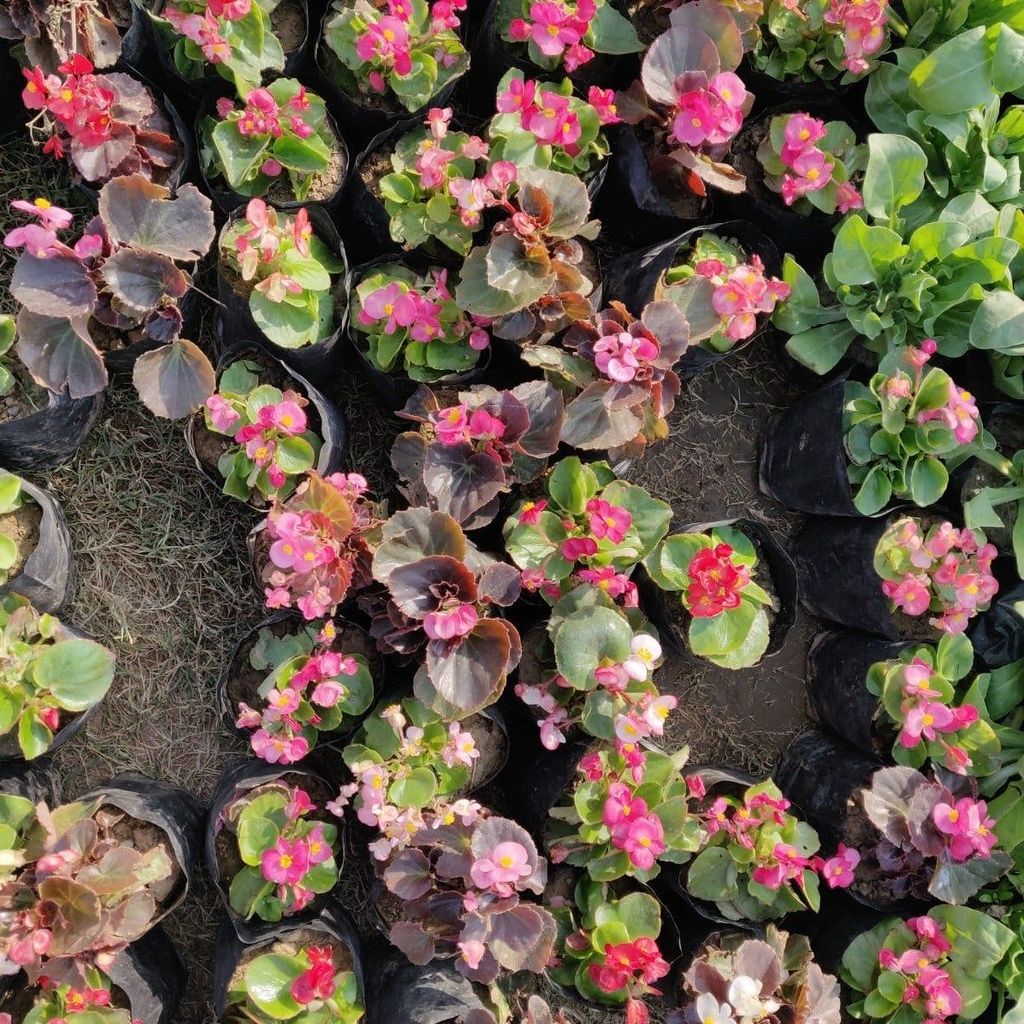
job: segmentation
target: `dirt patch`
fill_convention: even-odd
[[[746,192],[755,199],[769,203],[781,203],[781,198],[764,183],[764,169],[757,156],[759,147],[770,131],[770,121],[766,116],[757,121],[746,124],[734,141],[731,148],[731,160],[733,167],[746,177]]]
[[[14,375],[15,381],[12,390],[7,394],[0,397],[0,423],[13,422],[26,417],[37,411],[47,408],[49,404],[49,392],[35,384],[30,374],[14,355],[4,358],[5,368]]]
[[[197,459],[208,474],[219,479],[218,461],[233,443],[231,438],[208,429],[202,412],[194,414],[193,422],[193,443]]]
[[[272,31],[280,41],[285,54],[289,55],[300,48],[307,35],[307,21],[305,12],[302,5],[294,0],[284,0],[272,11],[270,16]]]
[[[18,550],[17,559],[7,572],[7,579],[13,579],[22,572],[28,559],[38,546],[40,527],[44,511],[35,502],[26,496],[20,508],[0,518],[0,534],[7,537],[14,542]]]
[[[410,113],[397,100],[389,90],[382,93],[360,90],[353,74],[342,63],[325,41],[321,41],[317,53],[317,62],[328,80],[349,97],[351,101],[367,110],[388,114],[406,114]]]
[[[358,172],[365,187],[376,198],[380,200],[379,182],[385,176],[395,170],[391,161],[391,153],[382,147],[378,147],[365,156],[359,165]]]
[[[473,735],[480,757],[473,761],[470,777],[470,785],[474,787],[480,786],[491,780],[503,766],[508,754],[508,739],[506,735],[493,720],[479,713],[468,718],[462,725]]]
[[[351,952],[346,945],[325,932],[308,928],[302,928],[290,933],[288,939],[281,939],[269,944],[253,947],[247,947],[243,953],[229,982],[228,991],[242,987],[245,969],[257,957],[268,954],[275,954],[293,956],[299,953],[303,947],[313,945],[321,947],[328,946],[332,951],[335,972],[351,970],[353,966]]]

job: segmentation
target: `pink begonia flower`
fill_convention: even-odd
[[[465,636],[473,630],[479,618],[476,608],[470,603],[462,603],[428,613],[423,620],[423,630],[431,640],[450,640],[455,637]]]
[[[598,549],[597,541],[590,537],[570,538],[564,541],[561,546],[561,554],[568,561],[573,562],[594,555]]]
[[[644,717],[654,736],[663,736],[665,723],[670,712],[678,706],[678,699],[672,695],[663,695],[654,699],[644,710]]]
[[[618,114],[615,101],[616,95],[613,89],[605,89],[592,85],[588,91],[587,100],[597,113],[602,125],[610,125],[621,123],[622,119]]]
[[[213,428],[220,433],[229,434],[235,423],[240,419],[240,415],[234,408],[232,403],[219,394],[213,394],[206,400],[206,407],[210,414],[210,418]]]
[[[581,35],[566,12],[559,3],[542,1],[531,4],[530,11],[531,24],[529,37],[545,57],[560,57],[565,49],[580,42]]]
[[[498,95],[496,101],[496,110],[501,113],[513,113],[526,112],[533,106],[538,84],[534,80],[526,79],[511,79],[505,91]]]
[[[474,885],[481,889],[490,889],[502,896],[509,896],[521,880],[530,876],[532,872],[529,851],[519,842],[506,841],[497,844],[490,854],[475,860],[470,869],[470,876]]]
[[[620,741],[627,743],[636,742],[644,737],[650,731],[646,722],[631,715],[619,714],[614,718],[613,727],[615,735]]]
[[[613,830],[612,843],[616,848],[626,852],[632,866],[640,870],[649,870],[654,866],[656,859],[665,850],[664,830],[659,818],[652,813],[627,822],[622,823]]]
[[[883,593],[904,613],[911,616],[918,616],[924,613],[929,609],[931,601],[930,581],[928,575],[906,573],[901,581],[897,582],[886,580],[882,582]]]
[[[579,770],[583,771],[590,781],[598,781],[603,778],[604,774],[600,757],[597,753],[590,753],[581,758],[578,765]]]
[[[955,717],[952,711],[944,705],[931,702],[925,702],[912,708],[907,712],[904,724],[899,736],[899,744],[908,749],[916,746],[923,740],[934,741],[938,733],[947,731],[948,727],[954,723]]]
[[[606,500],[594,498],[588,501],[586,505],[589,529],[593,537],[599,540],[606,539],[613,545],[621,544],[632,524],[632,515],[624,508],[612,505]]]
[[[294,885],[302,879],[309,869],[309,853],[306,843],[301,840],[287,840],[282,838],[278,840],[275,846],[263,852],[261,856],[261,872],[266,880],[285,885]]]
[[[825,121],[813,117],[805,113],[795,113],[787,119],[784,130],[784,143],[780,152],[780,157],[784,164],[791,166],[796,157],[811,148],[827,134]]]
[[[476,409],[470,414],[468,428],[471,437],[476,440],[500,440],[504,434],[506,427],[503,422],[483,409]]]
[[[467,730],[462,730],[459,722],[454,722],[449,725],[449,739],[445,749],[442,754],[443,759],[449,767],[460,765],[471,768],[473,761],[481,757],[481,752],[477,749],[473,735]]]
[[[417,296],[396,282],[392,282],[370,293],[363,302],[358,315],[359,322],[365,326],[377,324],[380,320],[385,320],[384,333],[389,334],[396,333],[400,327],[406,328],[416,321],[418,309]]]
[[[472,970],[476,970],[479,966],[480,962],[487,951],[484,943],[478,940],[470,940],[465,942],[459,942],[457,946],[462,958]]]
[[[824,862],[820,872],[830,888],[845,888],[852,884],[854,877],[854,872],[861,859],[860,853],[855,849],[847,848],[843,843],[839,843],[835,855]]]
[[[653,671],[656,664],[662,655],[662,647],[656,638],[648,634],[638,634],[632,639],[630,657],[623,662],[623,669],[630,678],[641,682],[646,680]]]
[[[845,214],[851,210],[862,209],[864,205],[862,195],[851,182],[843,182],[838,184],[836,193],[837,209],[840,214]]]
[[[610,828],[614,828],[625,822],[644,816],[649,812],[646,801],[642,798],[635,797],[632,790],[622,782],[614,782],[609,785],[606,796],[603,812],[603,822]],[[591,762],[588,772],[588,776],[595,770],[601,768],[599,759],[595,764]]]
[[[548,499],[542,499],[535,502],[530,501],[524,502],[520,509],[518,516],[518,523],[526,525],[536,525],[539,523],[541,514],[546,508],[548,504]]]
[[[98,234],[84,234],[73,244],[73,250],[76,256],[82,260],[88,260],[98,256],[103,252],[104,246],[104,240],[102,236]]]
[[[27,224],[13,229],[4,238],[4,245],[10,248],[24,248],[28,254],[38,259],[46,259],[57,254],[58,241],[55,232],[36,224]]]
[[[554,750],[566,741],[566,737],[560,726],[568,720],[568,713],[565,708],[559,707],[553,711],[540,724],[540,737],[542,745],[548,750]]]
[[[11,203],[12,208],[36,217],[42,227],[52,231],[62,230],[70,226],[73,221],[73,215],[68,211],[52,203],[44,198],[38,198],[30,202],[25,200],[16,200]]]

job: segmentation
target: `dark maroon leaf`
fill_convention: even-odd
[[[90,146],[84,145],[78,137],[71,140],[70,155],[75,167],[87,182],[98,183],[106,181],[130,155],[134,146],[134,133],[128,125],[115,122],[111,127],[109,138],[102,144]]]
[[[478,587],[480,600],[503,607],[511,606],[521,595],[521,573],[513,566],[504,562],[493,562],[479,578]]]
[[[466,603],[474,603],[478,597],[475,577],[462,562],[448,556],[430,556],[396,568],[390,574],[387,585],[394,603],[403,614],[415,619],[422,619],[430,612],[436,610],[446,598]]]
[[[390,940],[412,963],[423,966],[429,963],[435,955],[435,943],[433,937],[419,925],[413,922],[399,921],[392,926],[389,936]]]
[[[188,277],[167,257],[154,252],[148,252],[127,247],[119,250],[105,262],[101,272],[103,279],[114,297],[116,307],[118,303],[137,316],[143,316],[158,308],[168,299],[179,299],[185,295],[189,286]]]
[[[425,455],[423,469],[424,484],[440,510],[447,513],[460,523],[465,521],[477,510],[507,488],[507,484],[503,465],[487,453],[474,451],[468,443],[452,445],[437,443],[429,446]]]
[[[487,396],[477,406],[498,419],[506,426],[499,441],[503,445],[508,446],[518,441],[529,427],[530,419],[528,410],[518,396],[513,391],[498,391],[489,388],[483,393]]]
[[[430,890],[431,886],[430,864],[427,858],[419,849],[405,849],[398,853],[384,871],[383,880],[388,889],[402,900],[412,900],[420,898]]]
[[[17,353],[38,384],[57,392],[67,387],[72,398],[81,398],[101,392],[108,384],[108,376],[102,355],[92,341],[88,328],[89,317],[60,318],[43,316],[23,308],[18,317],[18,332]]]
[[[510,971],[527,970],[536,973],[543,973],[552,953],[557,934],[557,926],[550,912],[543,908],[525,905],[521,905],[500,914],[488,917],[488,936],[487,947],[501,966]]]
[[[559,443],[564,413],[564,399],[562,393],[546,381],[530,381],[516,387],[512,393],[525,405],[529,418],[529,426],[519,439],[519,444],[525,454],[535,458],[546,458],[555,452]]]
[[[472,631],[456,645],[435,641],[428,643],[426,655],[426,667],[431,683],[439,696],[464,714],[473,713],[494,702],[500,695],[509,667],[512,645],[504,623],[491,619],[484,619],[479,621]]]
[[[110,109],[111,115],[115,120],[124,120],[129,122],[138,123],[154,113],[157,109],[155,101],[148,87],[142,82],[125,73],[115,72],[104,75],[104,83],[114,89],[115,97]]]
[[[168,343],[174,341],[180,336],[183,324],[183,318],[180,308],[175,304],[163,306],[152,314],[144,325],[144,331],[147,337],[162,343]]]
[[[612,448],[626,443],[636,437],[643,425],[643,418],[628,408],[612,411],[606,403],[614,385],[608,381],[596,381],[585,389],[567,406],[562,431],[562,441],[569,445],[586,450]]]
[[[406,483],[421,481],[424,459],[427,445],[422,435],[417,431],[408,431],[398,435],[395,440],[391,453],[391,463],[399,477]]]
[[[425,385],[420,385],[408,400],[404,408],[396,414],[401,418],[409,419],[419,422],[425,422],[429,420],[431,413],[438,411],[440,405],[433,391]]]
[[[52,317],[72,317],[89,314],[97,300],[97,291],[83,263],[74,256],[57,255],[43,260],[23,251],[15,266],[10,285],[10,291],[15,300],[31,312]]]
[[[657,339],[660,346],[659,358],[653,364],[661,369],[671,369],[685,352],[689,341],[689,324],[686,318],[676,305],[669,301],[658,301],[647,304],[643,312],[643,322]]]
[[[373,575],[376,580],[386,583],[391,572],[397,567],[430,555],[446,555],[461,561],[467,559],[468,545],[463,531],[452,517],[442,512],[433,512],[423,508],[412,508],[397,513],[388,519],[382,529],[382,538],[373,560]]]

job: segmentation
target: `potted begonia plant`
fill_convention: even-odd
[[[836,630],[815,640],[808,657],[808,695],[817,719],[858,749],[889,761],[920,769],[929,763],[957,774],[981,778],[986,794],[1005,783],[1002,767],[1015,757],[1018,738],[1013,715],[1024,694],[1024,681],[1017,663],[985,673],[973,674],[974,650],[966,635],[944,633],[936,644],[893,643],[861,634]]]
[[[755,227],[747,221],[727,221],[688,231],[636,253],[625,254],[611,263],[605,279],[609,297],[620,300],[630,309],[641,309],[652,301],[671,301],[685,317],[689,326],[689,343],[675,370],[684,381],[759,339],[778,304],[789,296],[789,286],[779,279],[781,265],[777,248]]]
[[[62,509],[48,492],[5,470],[0,470],[0,595],[19,594],[27,598],[39,612],[58,613],[74,596],[76,575],[70,536]]]
[[[634,567],[650,554],[666,534],[672,514],[669,506],[637,485],[617,479],[606,461],[583,463],[576,455],[559,460],[544,480],[546,497],[520,502],[504,524],[505,545],[510,557],[524,573],[524,583],[551,601],[583,583],[598,583],[605,577],[620,595],[628,589],[611,580],[614,576],[626,581]]]
[[[355,726],[360,716],[369,708],[383,672],[381,661],[365,631],[349,621],[328,619],[318,628],[291,612],[278,612],[250,631],[237,646],[218,684],[218,695],[225,723],[248,740],[254,755],[272,764],[291,764],[302,760],[314,749],[333,746]]]
[[[572,897],[553,910],[559,926],[558,965],[549,970],[549,976],[569,991],[575,990],[587,1003],[606,1008],[623,1008],[631,1020],[645,1021],[650,1018],[645,998],[661,993],[656,986],[670,971],[671,942],[663,935],[663,926],[671,923],[657,899],[647,891],[631,891],[619,896],[610,893],[608,887],[583,876],[576,884]]]
[[[343,785],[328,808],[340,818],[351,803],[360,822],[375,829],[380,835],[368,845],[374,860],[384,862],[430,828],[456,823],[471,824],[480,816],[481,806],[467,797],[492,779],[504,765],[509,745],[501,717],[492,709],[466,717],[462,722],[445,720],[414,698],[398,699],[398,693],[385,694],[342,753],[354,781]]]
[[[646,557],[643,564],[650,582],[645,589],[653,619],[675,646],[726,669],[748,668],[781,648],[795,619],[797,590],[795,566],[784,549],[764,525],[753,520],[728,520],[675,528]]]
[[[419,425],[417,430],[400,433],[392,447],[391,462],[400,478],[400,488],[410,504],[428,506],[451,515],[467,530],[479,529],[492,521],[513,488],[534,481],[546,467],[548,458],[557,450],[563,427],[563,402],[561,394],[546,382],[530,381],[503,392],[479,384],[459,393],[436,392],[422,385],[398,415]]]
[[[114,654],[96,642],[81,636],[52,616],[40,613],[23,597],[11,594],[0,603],[0,757],[21,757],[31,760],[62,745],[84,725],[92,709],[97,707],[108,691],[114,675]]]
[[[347,453],[347,426],[339,409],[309,383],[269,355],[242,345],[229,348],[219,360],[216,390],[186,425],[185,440],[200,470],[226,494],[262,511],[275,500],[287,500],[310,469],[327,478],[341,467]]]
[[[391,856],[379,871],[386,892],[401,902],[389,912],[380,907],[389,938],[413,963],[423,965],[435,958],[455,955],[455,968],[467,978],[485,984],[493,984],[504,971],[543,974],[554,951],[557,934],[556,922],[550,911],[525,897],[526,892],[543,895],[547,880],[547,865],[526,830],[510,819],[484,813],[471,821],[460,820],[415,832],[407,846]]]
[[[361,132],[378,131],[382,123],[419,111],[433,103],[440,106],[469,66],[469,57],[461,38],[461,22],[467,7],[465,0],[456,0],[438,9],[427,3],[396,5],[380,0],[334,0],[326,13],[317,58],[320,73],[345,121]]]
[[[43,147],[43,152],[59,159],[67,156],[75,176],[89,188],[97,189],[119,175],[139,175],[156,184],[177,187],[186,177],[192,151],[187,130],[165,98],[161,103],[144,83],[123,72],[95,74],[93,64],[84,56],[76,53],[58,67],[56,74],[46,74],[40,66],[26,70],[22,101],[28,111],[35,113],[29,127],[31,138]]]
[[[894,640],[938,640],[937,632],[963,633],[973,618],[987,609],[1000,588],[991,566],[997,552],[980,530],[959,529],[939,516],[901,516],[895,512],[873,519],[809,519],[794,538],[791,549],[800,584],[800,602],[813,613],[837,623]],[[824,578],[830,571],[844,572],[844,587],[840,590]]]
[[[942,906],[910,919],[889,918],[853,940],[844,955],[839,975],[853,992],[863,997],[850,1004],[849,1011],[858,1020],[894,1022],[898,1016],[909,1024],[922,1024],[927,1020],[955,1018],[969,1022],[981,1016],[992,1001],[993,971],[1014,942],[1014,933],[1002,923],[979,911],[965,907]]]
[[[249,90],[238,106],[228,97],[219,98],[210,110],[209,100],[201,110],[197,128],[200,144],[200,165],[206,183],[219,207],[228,212],[234,211],[252,197],[264,197],[284,210],[310,202],[320,202],[328,206],[340,195],[348,169],[348,153],[346,143],[335,127],[322,98],[295,79],[278,78],[265,87]]]
[[[728,162],[730,148],[755,100],[736,73],[744,52],[742,32],[727,5],[715,3],[713,11],[684,4],[673,12],[669,28],[650,45],[644,57],[640,77],[618,98],[617,113],[627,125],[636,126],[633,132],[620,132],[616,170],[641,214],[662,223],[705,220],[709,191],[743,192],[744,176]]]
[[[496,337],[515,342],[544,341],[576,320],[588,318],[600,296],[600,279],[597,255],[589,243],[596,238],[600,225],[589,218],[591,203],[584,183],[573,175],[550,169],[519,172],[515,197],[498,203],[508,216],[493,227],[488,242],[475,246],[463,263],[454,296],[459,307],[473,314],[494,319],[491,328]],[[508,272],[496,279],[487,269],[496,259],[509,266]]]
[[[289,75],[298,70],[309,34],[308,7],[304,0],[250,0],[241,4],[206,0],[159,0],[149,12],[151,30],[155,37],[157,54],[165,74],[172,80],[182,84],[191,96],[200,97],[227,80],[238,94],[243,94],[280,74]]]
[[[312,1024],[326,1020],[343,1024],[357,1024],[364,1015],[363,966],[359,937],[349,916],[337,903],[329,901],[317,916],[295,927],[285,920],[277,923],[261,923],[253,927],[252,941],[244,944],[226,920],[218,932],[213,988],[214,1011],[221,1020],[243,1020],[257,1024],[286,1021],[296,1024]]]
[[[332,788],[323,778],[297,767],[278,767],[244,759],[226,767],[212,799],[205,845],[206,866],[239,936],[245,942],[255,933],[249,931],[249,923],[289,921],[301,924],[322,909],[339,878],[341,847],[339,828],[327,807]]]
[[[220,233],[218,247],[218,296],[222,304],[218,324],[221,338],[254,340],[322,390],[332,382],[336,372],[334,358],[341,336],[346,298],[343,286],[348,270],[344,247],[329,216],[318,206],[299,207],[294,213],[279,211],[257,197],[248,202],[244,215],[231,217]]]
[[[74,400],[64,391],[56,393],[36,385],[26,367],[16,359],[13,350],[17,335],[15,318],[9,315],[0,315],[0,464],[12,470],[54,467],[70,458],[86,438],[102,412],[102,394]],[[26,201],[17,201],[27,207],[37,205]]]
[[[447,269],[385,259],[353,270],[350,275],[348,336],[353,349],[375,388],[392,408],[397,409],[409,399],[420,382],[454,384],[472,383],[490,360],[490,319],[467,312],[452,290]]]
[[[680,772],[689,754],[686,748],[669,755],[640,747],[641,733],[628,714],[616,721],[616,749],[600,749],[580,761],[575,788],[564,795],[571,798],[570,803],[551,808],[547,839],[548,850],[555,862],[583,867],[595,883],[611,882],[626,876],[645,882],[657,877],[663,864],[684,864],[701,846],[701,824],[689,807],[690,791]]]
[[[215,233],[210,202],[193,185],[182,185],[173,199],[167,189],[136,174],[110,180],[99,193],[99,212],[72,247],[57,239],[57,232],[71,226],[71,215],[57,207],[35,205],[31,213],[39,220],[8,234],[6,244],[22,249],[11,279],[11,294],[19,304],[17,352],[36,382],[59,394],[66,388],[71,398],[83,398],[101,392],[108,382],[108,369],[132,369],[133,381],[143,403],[155,414],[176,420],[197,408],[213,390],[214,369],[198,345],[181,337],[184,324],[183,302],[189,294],[192,282],[189,270],[208,249]]]
[[[682,1009],[678,1024],[702,1024],[709,1019],[716,1021],[733,1020],[738,1016],[797,1015],[810,1024],[839,1024],[841,1017],[839,981],[815,962],[811,946],[805,936],[788,933],[768,924],[762,939],[736,931],[725,931],[709,936],[679,979],[679,999]]]
[[[547,378],[569,396],[562,428],[562,441],[579,450],[606,450],[612,463],[644,453],[648,444],[664,440],[668,435],[667,418],[682,387],[673,367],[680,361],[689,343],[689,322],[673,303],[662,301],[648,303],[636,318],[620,302],[572,325],[560,339],[560,345],[533,345],[523,349],[522,359],[530,365],[543,369]]]
[[[334,615],[345,599],[370,583],[370,563],[380,525],[378,506],[366,495],[368,484],[360,475],[337,473],[325,478],[310,472],[287,501],[274,503],[263,523],[255,528],[248,540],[255,576],[264,587],[267,608],[296,608],[308,620]]]
[[[4,904],[16,908],[0,947],[6,961],[22,968],[31,984],[43,975],[60,985],[81,983],[83,970],[100,962],[110,968],[112,956],[143,935],[184,899],[199,845],[201,815],[197,806],[184,790],[125,773],[73,803],[51,808],[42,802],[24,813],[16,835],[6,835],[6,849],[13,850],[12,867],[0,883]],[[73,842],[80,855],[72,859],[60,855]],[[120,865],[117,874],[108,869],[112,860]]]
[[[777,417],[763,443],[759,477],[762,490],[790,508],[820,514],[877,516],[893,502],[911,502],[921,508],[934,504],[945,494],[951,471],[971,457],[987,458],[985,450],[994,443],[983,429],[976,399],[944,370],[927,364],[935,352],[935,341],[927,339],[918,346],[904,346],[885,355],[866,385],[855,379],[836,380],[801,400]],[[811,461],[797,451],[813,435],[820,457]],[[824,455],[839,432],[839,450]]]
[[[520,596],[521,582],[517,568],[481,552],[466,536],[456,520],[445,513],[416,508],[394,514],[383,525],[372,563],[373,578],[385,588],[385,600],[374,602],[371,631],[382,651],[396,653],[407,660],[423,649],[426,655],[414,674],[414,693],[418,699],[445,717],[455,718],[478,711],[497,701],[521,656],[521,642],[517,628],[499,614]]]

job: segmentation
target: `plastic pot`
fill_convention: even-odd
[[[225,816],[234,801],[258,786],[287,777],[287,781],[310,786],[316,785],[326,792],[334,788],[328,780],[299,766],[276,766],[252,759],[234,759],[224,770],[213,794],[206,827],[204,853],[207,871],[226,910],[232,926],[241,942],[247,945],[258,940],[265,922],[255,918],[249,921],[243,920],[230,905],[228,892],[231,880],[222,876],[217,850],[217,837],[222,829]],[[302,927],[317,917],[330,898],[330,893],[317,895],[305,910],[290,915],[282,920],[281,925],[291,928]],[[324,817],[337,825],[339,837],[343,844],[344,821]],[[343,852],[339,852],[336,861],[341,871],[343,865]]]
[[[183,902],[187,894],[200,853],[205,812],[196,799],[182,788],[132,772],[126,772],[116,776],[104,785],[95,788],[79,799],[85,801],[99,798],[102,804],[114,806],[132,818],[155,826],[165,834],[182,874],[173,891],[164,901],[153,921],[158,922]]]
[[[275,630],[275,635],[297,634],[305,627],[315,636],[318,628],[305,620],[299,612],[282,610],[261,621],[245,634],[234,647],[228,662],[219,677],[217,685],[217,698],[224,727],[248,743],[252,733],[236,726],[238,707],[230,692],[232,681],[245,671],[247,658],[262,629],[280,627],[280,632]],[[362,627],[336,615],[334,621],[340,635],[349,634],[362,640],[337,645],[342,652],[362,654],[366,657],[375,686],[375,691],[380,689],[384,679],[385,665],[372,640]],[[338,732],[320,737],[310,756],[321,750],[330,752],[330,756],[336,756],[342,739],[352,732],[357,723],[353,721]]]
[[[72,457],[84,442],[100,418],[103,407],[103,393],[79,399],[71,398],[66,391],[59,393],[48,393],[46,406],[17,419],[0,424],[0,467],[10,470],[50,469],[62,464]]]
[[[873,564],[875,548],[886,529],[898,517],[895,512],[882,517],[869,519],[811,518],[792,539],[791,550],[799,581],[800,603],[812,614],[839,624],[894,640],[900,638],[895,620]]]
[[[341,179],[331,194],[299,201],[293,198],[283,199],[274,195],[273,190],[260,197],[280,210],[291,213],[304,206],[315,204],[322,206],[331,219],[342,222],[345,215],[343,196],[346,177],[350,171],[350,155],[347,143],[329,111],[326,116],[327,133],[333,137],[341,158]],[[218,174],[211,178],[201,157],[198,164],[202,190],[211,197],[215,205],[223,214],[228,215],[247,205],[252,197],[241,194],[231,189],[224,178]],[[200,105],[194,125],[193,137],[200,153],[203,147],[201,126],[205,118],[211,115],[217,96],[206,96]],[[287,177],[282,175],[282,185]]]
[[[896,659],[905,648],[912,645],[906,642],[891,642],[863,633],[841,630],[834,630],[816,636],[808,653],[807,670],[807,692],[810,705],[817,720],[852,746],[867,754],[887,759],[886,741],[878,734],[874,723],[880,707],[880,698],[871,693],[866,686],[867,673],[873,663]]]
[[[601,221],[604,233],[616,242],[629,247],[648,246],[711,221],[714,201],[706,197],[699,205],[699,212],[690,218],[681,216],[671,208],[652,176],[646,155],[635,128],[629,125],[621,124],[606,128],[612,151],[607,166],[607,186],[602,192],[595,214]]]
[[[855,792],[868,783],[875,771],[883,766],[879,760],[852,747],[839,738],[818,730],[810,730],[795,738],[783,754],[772,776],[786,797],[800,807],[807,821],[815,827],[827,846],[833,846],[841,839],[849,801]]]
[[[64,515],[58,503],[48,492],[22,478],[22,491],[32,499],[42,512],[37,545],[26,560],[20,573],[0,586],[0,597],[10,593],[20,594],[29,600],[39,612],[57,614],[72,600],[75,590],[76,570],[70,535]]]
[[[216,957],[213,974],[213,1007],[217,1020],[223,1019],[228,1009],[228,993],[232,977],[244,958],[249,959],[256,957],[279,941],[298,941],[300,932],[312,932],[322,937],[317,944],[337,942],[347,950],[351,961],[351,969],[357,980],[360,1000],[364,1000],[364,974],[360,940],[354,924],[346,911],[336,901],[328,901],[314,917],[299,926],[288,920],[276,923],[258,922],[252,926],[250,941],[243,943],[229,919],[223,918],[216,937]]]
[[[843,375],[800,399],[770,421],[762,443],[759,466],[759,486],[761,491],[788,509],[814,515],[857,517],[861,515],[855,506],[847,469],[843,415],[847,376]]]
[[[315,45],[312,51],[316,89],[324,98],[331,112],[354,143],[362,144],[401,121],[411,119],[421,121],[429,108],[449,106],[451,97],[463,76],[457,78],[436,94],[418,110],[409,111],[396,100],[387,105],[367,106],[351,96],[338,82],[338,74],[342,65],[326,43],[326,24],[335,12],[334,5],[329,3],[318,27]]]
[[[180,953],[161,927],[157,926],[119,953],[106,973],[111,980],[128,998],[132,1016],[147,1024],[172,1024],[185,989],[186,969]]]
[[[131,23],[122,35],[120,56],[114,68],[129,71],[134,74],[139,74],[142,68],[151,67],[153,59],[152,46],[153,39],[145,0],[131,0]]]
[[[151,19],[161,17],[168,0],[152,0],[150,5],[152,13],[148,28],[154,57],[163,80],[174,93],[187,98],[190,103],[196,104],[211,96],[215,97],[234,93],[233,83],[223,77],[209,64],[205,64],[205,75],[200,78],[186,78],[175,65],[172,51],[165,43],[160,30]],[[316,31],[305,0],[289,0],[300,8],[306,23],[305,32],[301,41],[295,49],[285,55],[285,64],[282,72],[264,72],[263,85],[277,77],[296,78],[307,68],[309,61],[309,44]]]
[[[362,333],[355,329],[352,309],[355,290],[362,279],[377,268],[389,264],[402,264],[422,275],[432,263],[415,254],[400,256],[384,256],[352,269],[349,274],[346,286],[348,297],[344,332],[351,351],[363,374],[377,393],[386,409],[393,412],[400,411],[423,382],[414,380],[401,370],[383,371],[372,364],[359,339]],[[462,373],[450,374],[430,383],[431,387],[459,388],[486,381],[492,357],[492,344],[481,353],[477,365]]]
[[[760,255],[767,275],[776,276],[781,275],[781,260],[775,244],[751,223],[737,220],[691,227],[667,240],[639,251],[625,254],[613,261],[604,275],[606,298],[622,301],[631,312],[638,316],[647,304],[662,297],[662,277],[673,265],[683,250],[695,243],[702,233],[714,233],[725,239],[735,239],[748,255]],[[674,369],[682,380],[687,380],[708,369],[716,363],[736,354],[757,341],[770,326],[765,318],[755,334],[724,352],[715,352],[698,345],[689,347]]]
[[[779,652],[783,647],[796,618],[798,598],[798,586],[796,569],[790,555],[765,524],[753,519],[740,518],[692,524],[672,524],[668,536],[679,533],[704,533],[719,526],[734,526],[751,538],[758,550],[759,563],[765,564],[780,606],[770,624],[769,643],[762,660]],[[675,608],[681,605],[681,593],[674,591],[665,591],[656,585],[641,565],[635,574],[643,609],[671,649],[680,654],[690,651],[687,635],[675,613]]]
[[[222,353],[217,363],[218,378],[232,364],[242,359],[254,357],[272,376],[293,381],[308,400],[307,413],[310,428],[320,436],[323,443],[314,468],[320,476],[327,476],[342,469],[348,463],[349,447],[348,423],[343,410],[304,378],[281,360],[248,343],[232,345]],[[185,423],[185,441],[198,469],[212,483],[222,489],[224,481],[216,467],[206,465],[199,456],[197,445],[199,432],[206,430],[201,409]],[[251,497],[246,504],[256,512],[265,513],[268,506],[258,497]]]
[[[483,994],[485,990],[476,986],[457,971],[452,961],[435,960],[424,966],[414,965],[399,951],[383,942],[367,954],[366,1024],[459,1024],[473,1011],[483,1011],[489,1008]]]
[[[44,755],[30,763],[8,762],[0,763],[0,795],[11,796],[20,796],[35,803],[46,802],[51,808],[62,801],[62,783],[60,774],[48,756]]]
[[[972,623],[969,634],[976,655],[988,670],[999,668],[1024,658],[1024,582],[999,595],[986,612],[981,615]]]
[[[218,338],[221,345],[226,338],[234,345],[241,339],[251,342],[298,373],[316,388],[326,392],[336,384],[342,367],[344,313],[340,309],[336,313],[335,330],[325,339],[300,348],[287,348],[275,343],[257,326],[250,310],[248,297],[237,292],[222,271],[218,262],[217,278],[218,298],[221,304],[218,313]],[[324,208],[316,204],[309,204],[306,208],[318,238],[326,244],[330,250],[342,260],[344,267],[332,290],[340,292],[348,272],[348,263],[345,248],[332,220]]]

